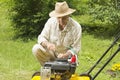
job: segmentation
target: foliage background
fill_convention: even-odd
[[[16,35],[14,36],[17,38],[21,37],[24,40],[26,40],[30,38],[31,40],[33,37],[37,37],[39,35],[43,28],[45,23],[49,17],[49,12],[53,10],[54,9],[54,5],[56,1],[65,1],[63,0],[12,0],[13,4],[13,6],[11,8],[12,13],[11,14],[11,19],[13,23],[13,27],[15,30]],[[72,0],[69,1],[69,0],[66,1],[72,2]]]
[[[38,36],[41,32],[43,28],[45,23],[49,17],[49,12],[53,10],[54,10],[54,8],[55,2],[60,1],[66,1],[70,7],[75,8],[77,11],[72,15],[76,15],[76,17],[75,19],[79,21],[79,22],[82,26],[84,32],[84,30],[90,33],[96,34],[99,35],[103,34],[107,36],[111,36],[120,30],[119,28],[120,22],[120,1],[118,0],[74,0],[43,0],[27,0],[29,1],[23,0],[13,0],[10,2],[12,5],[12,6],[10,10],[11,17],[10,17],[12,21],[13,25],[12,25],[15,31],[15,36],[16,38],[20,38],[20,37],[24,40],[33,39],[33,38]]]

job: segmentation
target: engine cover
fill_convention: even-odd
[[[71,63],[67,61],[69,60],[65,59],[56,59],[55,61],[51,62],[46,62],[44,66],[45,67],[50,67],[51,68],[51,72],[54,73],[65,73],[66,71],[72,74],[74,74],[76,67],[76,63]]]

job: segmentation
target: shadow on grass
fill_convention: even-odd
[[[85,27],[84,25],[83,29],[83,33],[86,33],[92,35],[96,38],[103,39],[111,39],[109,40],[113,39],[118,38],[116,37],[120,36],[120,27],[119,27],[112,29],[105,28],[97,27]]]

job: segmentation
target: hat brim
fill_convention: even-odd
[[[60,17],[64,16],[69,15],[76,11],[76,10],[69,8],[67,12],[61,13],[56,13],[54,9],[52,12],[49,13],[50,18],[51,17]]]

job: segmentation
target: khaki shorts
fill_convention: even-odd
[[[43,66],[46,61],[54,61],[56,59],[57,55],[58,54],[52,51],[50,51],[46,49],[41,45],[39,44],[35,44],[32,49],[33,55],[35,56],[42,66]]]

